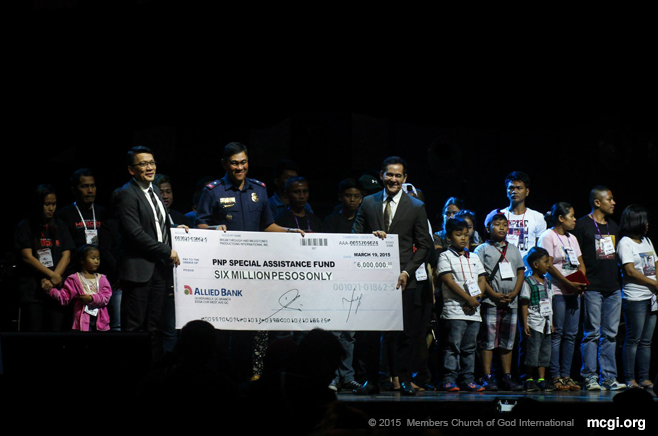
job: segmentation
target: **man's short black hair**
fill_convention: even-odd
[[[520,181],[524,183],[525,187],[526,188],[530,188],[530,180],[529,176],[525,173],[520,171],[514,171],[507,175],[507,176],[505,180],[505,187],[507,188],[510,182],[516,181]]]
[[[167,175],[163,174],[156,174],[154,182],[155,185],[159,187],[160,185],[164,183],[169,183],[171,186],[172,184],[170,179]]]
[[[244,152],[248,157],[248,152],[247,148],[244,144],[237,142],[230,142],[224,147],[222,157],[222,161],[227,162],[231,156]]]
[[[445,228],[446,236],[449,238],[454,231],[463,230],[468,230],[468,223],[462,218],[456,217],[449,220],[445,223]]]
[[[594,187],[591,189],[589,197],[590,206],[595,209],[594,201],[601,198],[602,196],[610,190],[607,186],[602,185],[598,185]]]
[[[527,262],[530,267],[535,271],[534,263],[540,259],[544,256],[550,256],[547,250],[541,247],[536,246],[531,248],[527,256]]]
[[[403,167],[403,174],[406,175],[407,173],[407,161],[402,158],[398,156],[392,156],[387,158],[383,161],[382,168],[382,172],[386,172],[389,165],[401,164]]]
[[[137,154],[146,153],[153,155],[153,153],[148,147],[144,146],[136,146],[134,147],[128,151],[127,156],[127,165],[129,166],[133,166],[135,162],[135,157]]]
[[[76,189],[80,182],[80,178],[84,176],[87,177],[94,177],[93,173],[90,169],[86,168],[82,168],[77,170],[72,174],[70,178],[70,182],[71,188]]]
[[[299,174],[299,169],[296,163],[289,159],[281,159],[276,161],[273,167],[273,172],[274,178],[278,178],[283,172],[287,170],[294,171]]]
[[[338,187],[338,193],[341,194],[348,189],[359,189],[359,187],[356,181],[352,178],[348,178],[341,181]]]
[[[307,180],[304,177],[298,176],[294,177],[292,177],[287,180],[284,187],[284,190],[287,191],[291,188],[294,183],[304,183],[308,184]]]

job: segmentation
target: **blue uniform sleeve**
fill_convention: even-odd
[[[194,224],[196,227],[200,224],[211,225],[216,224],[212,222],[212,214],[214,202],[214,197],[211,190],[204,189],[202,193],[197,206],[196,217]]]

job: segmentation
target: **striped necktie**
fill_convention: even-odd
[[[169,245],[169,239],[165,221],[160,208],[160,204],[157,199],[155,195],[152,186],[149,190],[149,194],[157,215],[157,218],[160,225],[163,241],[163,243]]]

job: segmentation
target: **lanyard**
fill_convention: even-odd
[[[87,229],[86,221],[82,215],[80,210],[77,205],[77,202],[74,202],[74,204],[78,212],[84,227],[86,231]],[[92,209],[94,226],[94,230],[96,230],[96,220],[94,204],[92,202]]]
[[[454,250],[453,250],[451,246],[450,250],[459,258],[460,262],[460,268],[461,266],[463,280],[466,281],[465,273],[463,267],[462,257],[467,257],[465,258],[469,259],[469,256],[466,254],[462,256]],[[468,266],[469,268],[470,278],[473,279],[472,268],[471,270],[470,262],[467,261]]]
[[[552,230],[554,231],[557,236],[559,240],[562,245],[563,249],[566,249],[564,244],[558,232],[553,228]],[[568,244],[566,245],[570,246],[567,248],[572,248],[570,242],[569,238],[567,237]]]
[[[547,298],[548,296],[548,282],[545,276],[543,276],[542,279],[543,279],[544,287],[546,288],[544,288]],[[539,281],[533,276],[529,276],[538,284],[539,284]],[[539,296],[541,297],[541,292]]]
[[[591,214],[587,215],[592,219],[596,227],[598,232],[601,239],[603,239],[603,237],[602,235],[599,227],[598,224]],[[609,224],[607,221],[606,224],[608,236],[610,236],[609,225]]]
[[[307,232],[312,232],[310,225],[310,220],[307,215],[306,220],[307,218]],[[291,212],[296,222],[297,226],[297,228],[301,228],[300,227],[297,217]]]
[[[508,262],[509,264],[509,260],[506,259],[506,253],[508,246],[507,242],[502,250],[499,250],[494,244],[494,246],[501,254],[502,255],[502,259]],[[502,263],[502,260],[501,261]]]

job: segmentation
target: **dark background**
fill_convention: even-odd
[[[126,151],[134,145],[147,145],[154,151],[159,172],[171,176],[174,186],[174,208],[182,212],[191,211],[191,199],[197,180],[204,176],[222,177],[224,173],[220,163],[222,146],[231,141],[239,141],[249,146],[250,176],[266,183],[270,193],[274,190],[272,164],[281,157],[291,158],[299,165],[301,174],[309,180],[311,202],[317,215],[323,218],[337,203],[337,184],[346,177],[357,177],[366,172],[378,173],[382,160],[389,155],[400,155],[409,161],[409,182],[424,192],[431,224],[438,230],[442,205],[448,196],[461,197],[476,214],[478,231],[482,232],[482,219],[491,209],[508,205],[503,178],[513,170],[524,171],[532,177],[528,207],[544,212],[559,200],[573,204],[578,217],[589,212],[588,194],[592,186],[602,183],[610,187],[618,204],[614,216],[617,222],[624,206],[639,202],[655,211],[656,199],[654,188],[658,157],[655,126],[636,114],[593,114],[579,118],[542,116],[539,121],[513,111],[484,120],[476,115],[457,118],[437,112],[355,111],[232,111],[200,107],[182,114],[170,113],[164,108],[151,107],[146,115],[133,114],[129,119],[116,119],[104,111],[67,118],[49,107],[25,120],[24,149],[12,163],[11,189],[5,191],[5,201],[14,206],[5,218],[10,229],[21,217],[27,200],[39,183],[50,183],[57,187],[59,208],[74,201],[67,182],[71,173],[81,167],[90,167],[96,175],[99,204],[108,204],[111,192],[129,179],[125,161]],[[31,167],[28,178],[21,172]]]
[[[11,271],[13,230],[25,213],[31,192],[42,182],[57,186],[59,208],[74,201],[67,182],[71,173],[82,166],[95,171],[99,204],[108,204],[111,192],[129,179],[124,156],[132,145],[146,145],[154,149],[159,171],[173,178],[174,209],[189,212],[195,184],[202,175],[224,176],[219,160],[222,147],[231,140],[246,143],[250,152],[250,176],[265,182],[272,192],[272,163],[283,156],[295,160],[309,181],[311,205],[322,219],[335,205],[338,181],[379,169],[383,158],[398,154],[409,161],[409,181],[425,193],[428,214],[435,231],[442,225],[437,217],[447,196],[459,196],[477,215],[477,229],[482,233],[482,219],[491,209],[508,205],[503,179],[513,169],[529,173],[532,183],[528,206],[545,213],[555,201],[570,201],[579,217],[589,212],[588,193],[595,184],[609,185],[618,203],[614,218],[617,222],[624,207],[632,203],[645,204],[655,216],[658,118],[655,108],[655,78],[645,82],[642,75],[656,70],[634,64],[650,57],[647,52],[631,60],[632,50],[619,41],[600,46],[525,34],[489,33],[472,45],[464,36],[470,32],[448,33],[445,17],[426,29],[407,21],[365,20],[377,28],[358,34],[353,31],[364,27],[356,11],[321,10],[329,26],[305,9],[291,11],[209,4],[181,8],[179,2],[163,0],[137,1],[38,0],[19,3],[27,14],[12,19],[5,55],[3,146],[4,179],[1,248],[3,272]],[[655,241],[655,225],[649,232]]]

